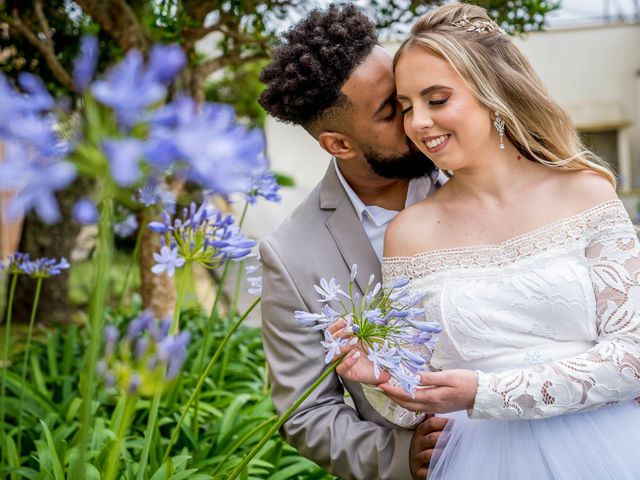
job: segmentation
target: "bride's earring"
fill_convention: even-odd
[[[499,149],[504,150],[504,145],[503,141],[505,129],[505,122],[500,116],[498,112],[496,112],[495,115],[495,119],[493,123],[500,137]]]

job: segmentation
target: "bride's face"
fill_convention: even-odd
[[[456,170],[474,165],[476,159],[489,149],[497,150],[499,142],[498,136],[492,128],[490,111],[476,99],[471,88],[455,71],[447,61],[419,47],[413,47],[403,53],[396,66],[395,72],[397,95],[404,117],[404,128],[407,135],[423,153],[429,157],[439,168],[447,170]]]

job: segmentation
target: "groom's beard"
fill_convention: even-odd
[[[368,163],[376,174],[384,178],[397,179],[411,179],[423,177],[432,173],[436,168],[432,161],[421,152],[410,142],[408,142],[409,149],[405,154],[387,156],[381,155],[367,148],[363,148],[363,153]]]

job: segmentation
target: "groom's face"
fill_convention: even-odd
[[[406,136],[403,127],[403,121],[397,101],[391,56],[380,46],[376,46],[371,53],[354,71],[342,88],[342,92],[348,96],[353,106],[348,116],[350,134],[359,152],[373,171],[380,176],[388,178],[413,178],[425,175],[432,171],[433,165],[430,160],[417,150]]]

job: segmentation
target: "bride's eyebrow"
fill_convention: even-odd
[[[450,90],[450,87],[449,87],[442,85],[437,84],[423,89],[419,92],[419,96],[424,96],[432,92],[432,91],[441,90],[443,89]],[[398,93],[397,98],[399,100],[401,99],[408,100],[410,99],[406,96]]]

